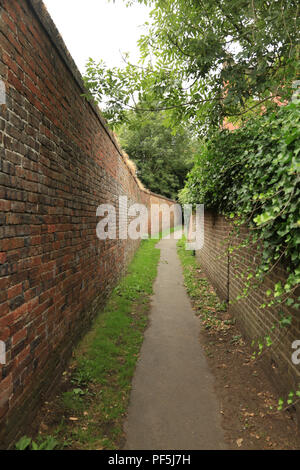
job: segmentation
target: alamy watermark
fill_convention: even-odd
[[[292,85],[292,88],[296,90],[295,91],[292,96],[291,101],[294,102],[300,98],[300,80],[295,80]]]
[[[300,363],[300,340],[295,340],[292,344],[292,349],[295,349],[295,352],[292,354],[291,359],[293,364],[295,365],[299,365]]]
[[[5,105],[6,103],[6,89],[5,84],[1,79],[0,82],[0,105]]]
[[[6,345],[4,341],[0,341],[0,364],[5,365],[6,363]]]
[[[152,238],[159,238],[162,231],[164,238],[170,238],[171,228],[176,228],[174,235],[174,239],[180,239],[184,233],[187,240],[186,245],[186,249],[191,250],[198,250],[202,248],[204,243],[204,205],[199,203],[193,211],[192,204],[185,204],[182,209],[181,205],[175,203],[171,204],[151,204],[149,207],[143,204],[137,203],[129,205],[128,196],[120,196],[117,210],[114,204],[101,204],[97,209],[96,216],[101,218],[96,228],[97,237],[101,240],[112,239],[132,240]]]

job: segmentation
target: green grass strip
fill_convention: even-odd
[[[114,290],[103,312],[98,315],[89,334],[87,334],[75,352],[76,367],[72,375],[75,388],[63,396],[64,404],[81,417],[80,425],[65,428],[66,435],[62,436],[63,425],[59,433],[59,440],[74,448],[102,449],[116,449],[121,446],[123,435],[123,423],[127,410],[132,380],[148,320],[147,316],[153,283],[157,274],[157,267],[161,253],[155,246],[158,240],[143,240],[128,269],[128,273]]]
[[[89,333],[82,340],[74,352],[74,357],[69,368],[64,374],[65,384],[64,390],[49,406],[50,414],[55,415],[56,426],[45,417],[47,430],[40,432],[36,439],[38,448],[49,442],[55,440],[55,449],[120,449],[124,443],[123,425],[128,406],[132,380],[143,339],[144,332],[148,322],[148,315],[153,283],[157,274],[157,268],[161,251],[155,247],[157,239],[142,240],[142,242],[127,270],[127,274],[113,291],[104,309],[96,318]],[[33,448],[30,443],[27,448]]]
[[[86,334],[73,353],[73,359],[64,375],[62,390],[55,400],[47,404],[42,428],[34,441],[25,435],[16,446],[19,450],[35,448],[49,450],[54,449],[121,449],[125,439],[123,427],[128,407],[132,380],[148,320],[153,283],[156,278],[160,252],[155,246],[162,237],[169,233],[164,230],[157,239],[143,240],[127,270],[127,274],[121,280],[110,296],[105,308],[97,315],[88,334]]]

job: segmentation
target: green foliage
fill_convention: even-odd
[[[126,109],[133,107],[129,104],[136,90],[136,86],[139,76],[138,71],[128,65],[125,69],[120,69],[116,68],[108,69],[103,61],[96,63],[91,57],[86,64],[86,74],[83,79],[88,92],[86,96],[88,99],[97,103],[102,103],[102,112],[105,118],[112,124],[126,122],[127,118]]]
[[[63,405],[67,410],[71,410],[78,411],[83,410],[84,406],[86,406],[86,399],[90,398],[91,394],[87,389],[84,390],[80,388],[77,388],[72,390],[64,392],[62,396],[62,401]]]
[[[292,81],[296,79],[296,69],[299,56],[299,29],[298,6],[296,0],[267,1],[263,0],[136,0],[128,3],[146,3],[153,7],[147,33],[140,38],[139,43],[142,61],[138,66],[132,65],[126,57],[127,65],[122,69],[107,69],[103,63],[97,64],[91,60],[87,67],[85,82],[90,92],[99,102],[103,103],[107,118],[113,122],[121,122],[125,117],[124,108],[167,110],[170,115],[170,122],[175,123],[189,120],[196,126],[206,129],[208,123],[218,125],[223,122],[224,116],[232,116],[247,112],[262,102],[267,106],[272,104],[271,96],[279,96],[283,99],[290,97]]]
[[[188,171],[191,167],[194,152],[197,145],[188,131],[182,127],[177,129],[176,134],[172,133],[170,129],[166,126],[164,113],[151,113],[139,114],[129,113],[129,117],[128,122],[123,125],[118,132],[122,146],[136,165],[137,169],[137,175],[147,188],[154,192],[173,199],[177,197],[178,190],[183,188],[186,176]]]
[[[279,398],[278,403],[278,408],[277,406],[278,411],[283,411],[281,410],[287,409],[291,407],[296,405],[299,401],[300,397],[300,390],[296,390],[298,391],[290,391],[285,401],[283,398]]]
[[[23,436],[17,443],[15,447],[17,451],[18,450],[45,450],[49,451],[50,450],[54,450],[58,445],[58,441],[52,436],[48,436],[44,439],[38,439],[38,442],[33,441],[32,439],[26,436]]]
[[[23,436],[17,443],[15,447],[16,447],[16,450],[25,450],[30,446],[32,439],[26,436]]]
[[[232,132],[225,130],[216,131],[204,145],[201,153],[197,156],[194,167],[189,174],[186,186],[179,198],[182,203],[204,203],[206,208],[213,209],[235,220],[236,225],[245,223],[251,228],[251,241],[256,243],[259,239],[262,250],[261,264],[255,276],[259,280],[274,264],[280,261],[286,265],[289,275],[285,284],[277,283],[272,291],[267,291],[267,295],[272,296],[272,303],[286,301],[287,305],[299,308],[299,302],[295,303],[289,292],[293,291],[300,282],[300,241],[299,230],[300,226],[299,197],[300,193],[299,180],[300,162],[299,158],[300,144],[300,124],[299,101],[294,99],[291,103],[265,115],[250,119],[244,126]]]

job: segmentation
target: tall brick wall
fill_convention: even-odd
[[[292,363],[291,356],[294,351],[291,346],[293,340],[300,340],[300,322],[299,313],[285,305],[281,305],[280,309],[293,317],[292,327],[286,330],[277,328],[272,332],[272,325],[277,323],[279,318],[278,307],[269,307],[262,310],[261,305],[270,299],[266,295],[266,290],[274,288],[275,283],[280,281],[283,283],[287,276],[284,266],[276,266],[272,272],[266,278],[264,283],[257,288],[250,290],[248,296],[238,301],[234,301],[242,292],[245,286],[243,275],[253,273],[259,262],[260,252],[254,247],[239,247],[242,241],[246,239],[248,232],[247,228],[242,227],[238,237],[232,230],[232,223],[221,216],[205,210],[205,235],[203,248],[195,253],[211,282],[222,300],[229,302],[229,310],[237,320],[245,336],[250,340],[263,338],[269,333],[275,343],[263,357],[263,363],[266,371],[281,393],[287,393],[291,390],[298,390],[300,386],[300,366]],[[233,247],[235,249],[230,253],[229,247]],[[276,339],[280,331],[279,340]]]
[[[151,234],[151,223],[152,215],[158,219],[157,223],[160,232],[165,230],[169,228],[169,226],[174,227],[178,226],[182,224],[182,213],[181,208],[178,203],[176,206],[173,201],[165,197],[160,196],[154,193],[149,193],[149,207],[150,205],[149,216],[148,230]],[[152,232],[155,232],[156,227],[154,227]],[[154,208],[157,207],[157,210]]]
[[[82,98],[83,88],[80,74],[42,3],[38,0],[0,0],[0,79],[5,83],[7,100],[6,106],[1,106],[0,127],[0,339],[6,346],[6,364],[0,366],[0,447],[5,447],[19,436],[41,401],[53,388],[74,344],[87,329],[93,316],[99,310],[138,246],[139,241],[121,240],[100,241],[96,236],[96,208],[103,203],[118,205],[118,196],[127,195],[130,203],[139,202],[150,205],[151,193],[142,190],[117,143],[97,109]]]

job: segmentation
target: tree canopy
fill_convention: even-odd
[[[299,3],[295,0],[131,0],[129,4],[137,2],[152,5],[151,20],[148,26],[148,33],[142,36],[139,41],[142,61],[139,65],[131,64],[128,57],[124,57],[125,67],[108,69],[104,63],[97,64],[91,59],[87,66],[85,82],[92,96],[100,102],[105,101],[104,112],[110,123],[121,122],[126,118],[126,109],[146,109],[166,110],[173,125],[179,122],[190,121],[199,129],[206,130],[212,126],[219,126],[226,117],[233,118],[247,113],[262,103],[266,106],[272,106],[274,96],[279,96],[282,101],[291,96],[293,81],[296,77],[299,54]]]
[[[188,130],[182,127],[177,129],[176,134],[172,133],[170,128],[166,126],[164,113],[154,113],[152,112],[136,114],[130,111],[127,116],[127,121],[118,129],[118,133],[122,147],[134,162],[137,168],[137,175],[147,188],[156,193],[163,195],[172,199],[176,199],[179,190],[183,188],[188,170],[191,169],[193,159],[197,144]]]
[[[196,153],[193,168],[188,176],[186,186],[180,193],[180,202],[201,203],[237,221],[237,225],[245,223],[250,227],[250,240],[254,243],[259,241],[262,249],[261,262],[255,277],[260,280],[280,262],[287,266],[289,275],[284,285],[276,283],[272,302],[283,303],[300,307],[300,296],[295,303],[292,296],[299,285],[299,223],[299,128],[299,92],[295,92],[299,59],[299,3],[295,0],[129,0],[129,5],[138,2],[153,6],[147,33],[140,38],[141,63],[132,65],[128,56],[124,57],[124,68],[107,68],[104,63],[97,64],[91,59],[88,64],[85,80],[90,96],[102,103],[105,115],[111,123],[126,122],[135,112],[137,117],[132,122],[135,128],[125,130],[123,143],[128,152],[140,165],[140,177],[153,190],[164,194],[167,187],[174,191],[180,178],[174,169],[185,152],[180,151],[180,138],[177,153],[163,151],[167,142],[172,150],[172,134],[160,129],[160,116],[139,122],[140,117],[152,111],[163,113],[163,121],[176,130],[189,126],[202,142]],[[233,132],[223,129],[225,120],[239,124]],[[168,173],[155,184],[161,169]]]

